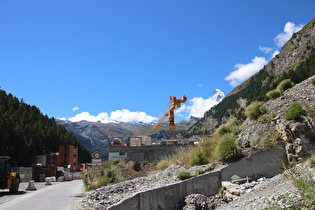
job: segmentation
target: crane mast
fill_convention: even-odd
[[[110,146],[111,144],[109,140],[110,136],[109,138],[109,134],[106,134],[101,131],[97,128],[96,129],[96,130],[106,137],[108,141],[108,145]]]
[[[176,97],[174,97],[170,96],[170,103],[169,108],[159,120],[154,126],[153,129],[154,130],[164,121],[166,117],[169,117],[169,121],[168,119],[169,125],[170,139],[173,140],[175,139],[175,133],[176,127],[174,119],[174,111],[176,108],[180,108],[181,103],[184,103],[187,99],[187,97],[185,96],[182,97],[182,99],[176,99]]]

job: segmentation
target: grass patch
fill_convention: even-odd
[[[164,157],[162,160],[157,163],[157,167],[158,169],[163,171],[164,170],[174,163],[173,157]]]
[[[183,180],[191,178],[192,176],[189,172],[183,171],[182,171],[176,176],[181,180]]]
[[[282,95],[280,91],[276,89],[274,90],[272,90],[266,93],[266,96],[271,99],[274,99],[280,97]]]
[[[236,136],[231,133],[224,135],[218,144],[217,149],[217,153],[219,160],[225,163],[226,162],[231,162],[236,160],[241,156],[241,152],[236,143]]]
[[[294,86],[294,84],[290,79],[286,79],[282,81],[278,84],[277,88],[266,93],[266,96],[271,99],[274,99],[279,97],[284,94],[283,93],[283,92],[288,89]]]
[[[200,151],[202,150],[198,150],[197,154],[196,152],[195,155],[195,156],[192,160],[191,166],[192,164],[192,166],[199,165],[204,165],[208,163],[207,158],[206,160],[205,155]]]
[[[232,119],[227,122],[228,123],[223,124],[217,128],[217,131],[216,129],[215,134],[217,134],[221,136],[228,133],[232,133],[236,134],[239,133],[240,129],[240,123],[241,125],[240,121],[235,118]]]
[[[279,92],[282,92],[294,86],[294,84],[290,79],[286,79],[282,81],[278,84],[277,89]]]
[[[255,101],[256,102],[252,102],[248,107],[246,107],[245,111],[245,115],[250,118],[253,119],[257,119],[260,115],[265,113],[266,112],[266,108],[262,106],[263,104],[263,102],[259,102]]]
[[[89,170],[88,173],[89,179],[87,183],[85,182],[84,181],[84,186],[86,190],[91,190],[99,188],[106,185],[110,183],[117,183],[121,181],[118,179],[117,179],[115,170],[118,166],[118,162],[115,160],[113,161],[107,161],[103,162],[100,168],[100,173],[94,173],[93,170]]]
[[[290,169],[286,169],[285,173],[284,174],[286,178],[293,181],[295,186],[297,187],[299,193],[303,198],[304,204],[307,209],[314,209],[315,207],[315,181],[311,173],[308,169],[308,167],[304,168],[302,167],[298,167],[295,165]],[[315,159],[315,158],[314,154],[310,159]]]
[[[301,104],[299,103],[293,103],[289,109],[285,112],[285,119],[290,120],[302,120],[302,116],[306,115],[305,114],[305,112]]]

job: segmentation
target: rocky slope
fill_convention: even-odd
[[[181,203],[177,204],[176,209],[192,210],[199,209],[220,209],[224,210],[237,209],[243,209],[247,210],[256,209],[315,209],[315,201],[308,201],[302,196],[305,192],[310,193],[310,191],[305,191],[308,186],[314,193],[315,185],[315,167],[314,163],[315,159],[313,155],[312,159],[297,165],[293,168],[271,178],[267,179],[263,177],[256,181],[238,182],[238,177],[230,182],[222,182],[222,191],[218,194],[216,196],[210,197],[198,194],[194,194],[186,196]],[[303,179],[309,185],[304,188],[298,188],[294,179],[299,179]],[[313,199],[309,194],[308,198]]]
[[[283,96],[270,100],[263,105],[266,109],[266,113],[262,115],[256,120],[248,118],[242,125],[242,130],[237,141],[239,145],[242,149],[245,155],[259,150],[263,150],[267,148],[269,144],[281,143],[285,144],[289,162],[296,161],[306,155],[309,150],[314,150],[315,138],[315,85],[310,84],[315,77],[314,76],[306,80],[285,91]],[[285,118],[285,113],[294,102],[300,103],[305,111],[305,121],[287,120]]]
[[[298,32],[292,35],[291,39],[284,45],[279,54],[274,57],[266,66],[257,73],[235,88],[231,93],[227,94],[222,102],[205,113],[204,117],[193,126],[185,133],[187,136],[206,132],[212,132],[215,128],[224,123],[232,117],[240,115],[243,109],[252,102],[256,100],[263,101],[267,101],[266,93],[275,88],[280,81],[286,78],[290,78],[299,80],[298,83],[302,80],[296,79],[306,73],[309,73],[314,76],[314,70],[308,69],[303,73],[299,72],[298,75],[294,75],[296,71],[300,66],[300,64],[307,60],[310,56],[314,54],[315,48],[315,18],[314,18]]]

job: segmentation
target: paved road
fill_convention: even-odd
[[[24,195],[0,205],[1,210],[21,209],[25,210],[42,209],[57,209],[68,210],[75,209],[75,205],[82,199],[82,194],[84,194],[83,185],[82,180],[75,180],[68,182],[63,182],[55,185],[51,185],[39,190],[35,191],[32,193],[27,193]]]

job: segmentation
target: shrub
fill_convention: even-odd
[[[312,79],[311,84],[314,85],[315,85],[315,79]]]
[[[240,130],[240,125],[239,127],[240,123],[238,119],[234,118],[230,120],[225,124],[223,124],[214,132],[217,134],[221,135],[221,136],[228,133],[232,133],[237,134]]]
[[[277,90],[280,92],[282,92],[294,86],[294,84],[290,79],[286,79],[282,81],[281,81],[277,87]]]
[[[114,165],[113,162],[103,162],[101,168],[100,173],[95,173],[91,170],[88,172],[89,178],[88,184],[84,182],[85,188],[86,189],[91,190],[96,189],[109,183],[119,182],[119,181],[116,177],[116,173],[115,169],[117,166],[118,165]]]
[[[223,135],[229,132],[229,130],[225,124],[221,125],[220,125],[219,129],[218,127],[216,131],[219,135]]]
[[[293,103],[289,109],[285,112],[285,119],[290,120],[299,120],[301,119],[304,114],[305,116],[305,112],[301,104],[299,103]]]
[[[263,102],[260,102],[254,101],[256,102],[252,102],[247,108],[246,106],[245,112],[246,116],[252,119],[257,119],[258,116],[266,112],[266,108],[261,106],[263,105]]]
[[[208,163],[208,162],[205,157],[203,153],[199,150],[195,155],[195,156],[192,160],[191,166],[192,164],[192,166],[199,165],[203,165]]]
[[[281,92],[279,90],[275,89],[276,90],[272,90],[266,93],[266,96],[269,98],[274,99],[281,96]]]
[[[192,177],[190,173],[185,171],[181,171],[178,175],[177,177],[181,180],[183,180],[188,179]]]
[[[235,141],[236,139],[236,137],[232,134],[227,134],[223,136],[217,147],[217,154],[219,158],[220,161],[225,162],[231,162],[238,159],[241,155],[240,151]]]

